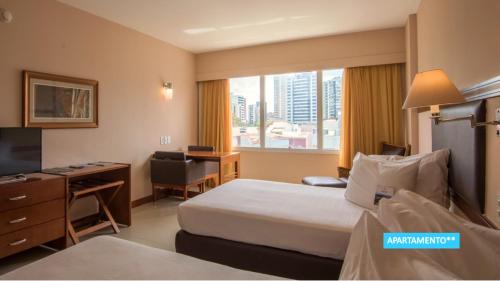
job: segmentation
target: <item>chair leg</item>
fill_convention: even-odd
[[[198,186],[199,186],[199,191],[200,193],[204,193],[205,189],[205,181],[201,182]]]
[[[184,187],[184,195],[183,193],[184,197],[185,202],[188,198],[188,192],[189,186],[187,185],[185,186]]]
[[[157,201],[156,200],[156,189],[154,184],[152,182],[152,190],[153,202]]]

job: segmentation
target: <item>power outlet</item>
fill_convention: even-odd
[[[496,111],[496,116],[495,120],[499,122],[500,122],[500,108],[497,108]],[[500,125],[497,125],[496,132],[496,136],[499,137],[500,137]]]
[[[500,194],[497,194],[497,218],[500,219]]]
[[[171,142],[171,136],[161,136],[160,139],[160,143],[161,145],[170,144]]]

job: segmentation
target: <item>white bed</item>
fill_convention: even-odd
[[[365,209],[348,201],[344,197],[345,189],[341,188],[315,187],[303,185],[257,180],[236,179],[198,196],[183,203],[178,208],[178,220],[182,229],[192,234],[215,237],[240,242],[296,251],[307,254],[342,260],[345,255],[352,230]]]
[[[31,280],[88,279],[119,279],[136,280],[143,279],[147,280],[156,279],[229,279],[235,280],[272,279],[278,279],[278,277],[241,270],[164,250],[150,247],[109,236],[101,236],[83,242],[72,247],[20,268],[1,276],[0,279],[10,280],[15,279]]]

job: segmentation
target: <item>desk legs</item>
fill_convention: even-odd
[[[219,167],[218,184],[220,185],[224,183],[223,180],[224,172],[223,167],[224,169],[223,161],[220,159],[219,158],[218,165],[219,163]]]
[[[231,171],[231,176],[234,176],[234,178],[240,178],[241,167],[240,163],[240,159],[239,157],[236,157],[225,160],[227,159],[222,159],[218,161],[219,165],[219,184],[222,184],[226,182],[226,180],[224,180],[224,171],[223,169],[226,164],[233,164],[233,168],[232,166],[233,171]]]
[[[235,177],[236,178],[240,178],[240,175],[241,167],[239,158],[238,158],[234,161]]]

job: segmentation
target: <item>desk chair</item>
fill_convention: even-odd
[[[180,189],[183,193],[184,200],[188,200],[188,195],[189,187],[196,186],[198,187],[201,194],[204,190],[205,172],[205,166],[203,162],[198,162],[191,160],[187,160],[184,152],[155,152],[151,161],[151,177],[153,193],[153,201],[156,201],[157,197],[156,193],[157,189]]]
[[[214,184],[214,187],[218,185],[218,181],[219,171],[219,166],[217,162],[209,161],[203,161],[203,162],[205,166],[205,181],[212,180]],[[215,151],[215,147],[211,146],[203,146],[189,145],[188,147],[188,151],[207,151],[211,152]]]

